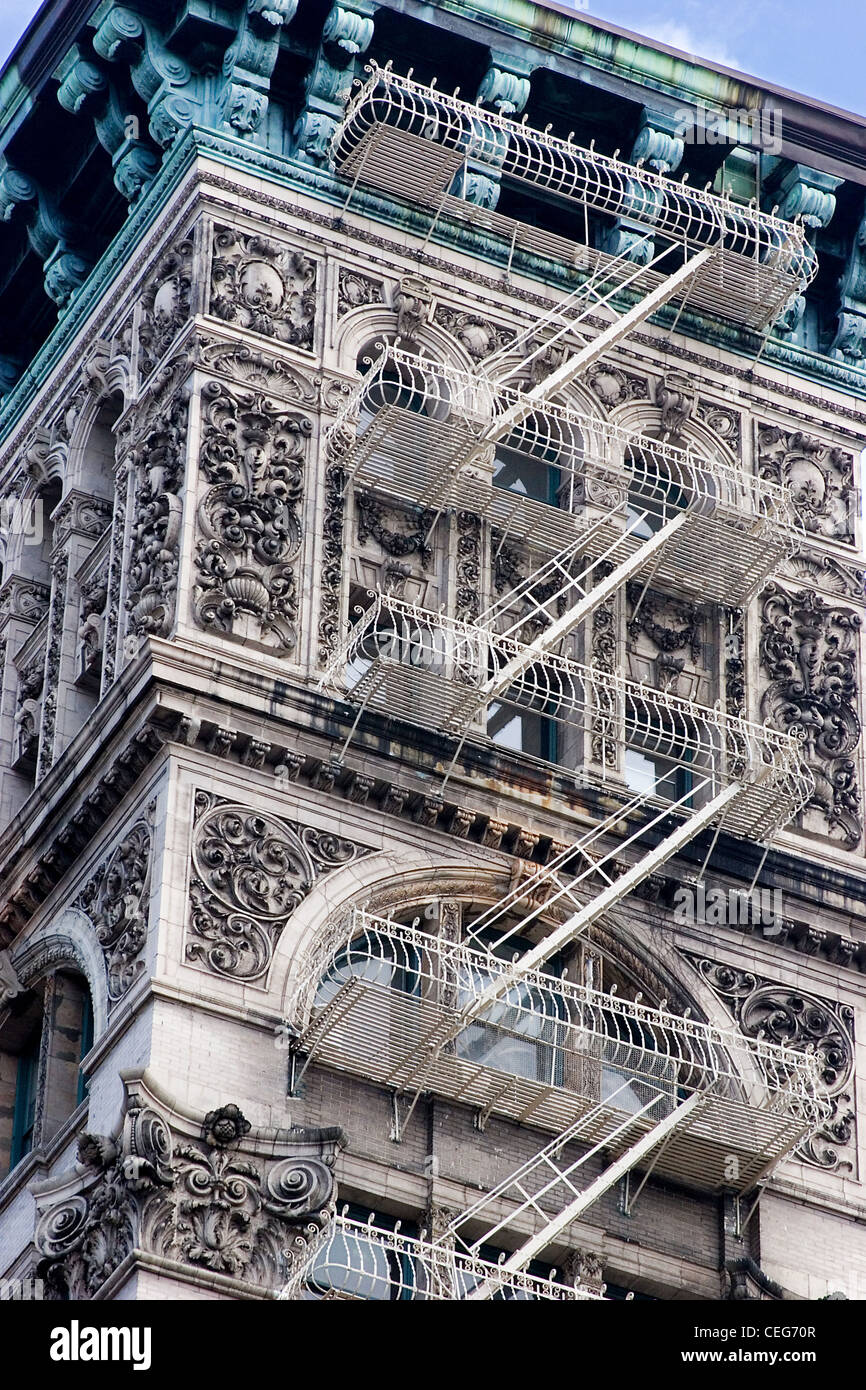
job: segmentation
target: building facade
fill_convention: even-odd
[[[0,81],[0,524],[0,1280],[57,1299],[812,1299],[866,1296],[862,665],[863,576],[859,476],[866,369],[866,123],[555,6],[398,0],[51,1],[21,40]]]

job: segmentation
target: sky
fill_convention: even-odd
[[[866,114],[866,80],[863,75],[863,56],[866,49],[866,2],[860,0],[719,0],[592,0],[558,0],[564,4],[679,48],[860,114]],[[0,65],[4,61],[39,6],[39,0],[0,0]]]

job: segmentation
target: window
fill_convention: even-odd
[[[561,1025],[567,1016],[563,1002],[556,993],[522,982],[513,986],[489,1008],[485,1022],[473,1022],[457,1037],[456,1050],[459,1058],[546,1084],[562,1084],[563,1058],[562,1050],[563,1032]],[[493,973],[480,966],[464,967],[458,983],[458,1006],[462,1007],[483,991],[493,978]],[[511,935],[499,948],[492,940],[491,947],[495,955],[508,960],[530,948],[530,942]],[[558,973],[556,964],[548,963],[548,973],[554,976]]]
[[[674,802],[685,799],[685,806],[692,806],[691,794],[694,786],[693,767],[695,751],[704,741],[700,724],[677,708],[629,697],[626,710],[626,745],[624,761],[624,775],[627,785],[635,792]]]
[[[540,712],[503,701],[493,701],[487,709],[487,732],[492,741],[503,748],[553,762],[557,761],[557,729],[553,720]]]
[[[679,512],[686,508],[688,499],[682,489],[671,476],[662,458],[647,448],[630,447],[626,451],[625,462],[630,475],[627,509],[627,524],[635,536],[642,540],[648,540]]]
[[[335,1296],[366,1301],[401,1301],[423,1298],[424,1273],[409,1254],[391,1248],[376,1239],[374,1231],[393,1232],[398,1223],[395,1218],[350,1203],[344,1213],[347,1221],[373,1227],[369,1235],[355,1226],[335,1225],[313,1263],[307,1282],[311,1297]],[[417,1236],[417,1229],[412,1223],[400,1222],[400,1235]]]
[[[92,1046],[94,1039],[94,1019],[92,1001],[89,992],[85,991],[82,1000],[82,1015],[81,1019],[79,1069],[76,1105],[80,1104],[89,1096],[89,1079],[83,1071],[81,1064]]]
[[[85,980],[75,972],[59,970],[10,1002],[0,1045],[0,1176],[15,1167],[30,1151],[49,1145],[88,1094],[87,1081],[81,1070],[81,1061],[93,1045],[94,1029],[92,1004]]]
[[[557,505],[557,496],[560,483],[559,470],[544,459],[501,445],[495,452],[493,468],[493,480],[494,486],[553,506]]]
[[[10,1163],[10,1171],[33,1149],[36,1112],[41,1034],[41,1028],[37,1028],[32,1034],[18,1060],[16,1075],[15,1098]]]

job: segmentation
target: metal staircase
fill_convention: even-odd
[[[413,1235],[336,1216],[288,1281],[286,1297],[577,1298],[587,1293],[526,1272],[606,1192],[632,1170],[665,1178],[705,1192],[752,1190],[826,1114],[815,1056],[593,988],[556,972],[591,926],[706,827],[765,843],[806,805],[815,787],[796,738],[581,660],[584,624],[630,580],[642,583],[638,607],[651,586],[705,603],[743,606],[803,541],[805,532],[791,491],[697,450],[599,418],[563,397],[595,363],[665,302],[688,303],[753,327],[765,327],[816,272],[803,228],[552,137],[374,66],[334,137],[337,172],[359,182],[431,209],[430,239],[442,219],[470,220],[515,248],[564,261],[583,274],[576,288],[471,371],[386,342],[368,362],[332,426],[347,492],[371,492],[428,513],[430,537],[444,512],[471,512],[485,528],[489,554],[516,540],[530,557],[529,572],[469,621],[377,589],[356,609],[320,684],[356,711],[346,748],[368,711],[430,730],[443,738],[442,777],[452,777],[465,742],[484,745],[492,709],[504,706],[557,727],[563,764],[607,798],[589,827],[585,808],[560,811],[568,837],[540,864],[520,863],[502,900],[481,910],[458,941],[357,908],[315,944],[298,967],[293,1020],[293,1087],[313,1061],[361,1076],[393,1092],[393,1138],[400,1141],[420,1097],[428,1092],[474,1108],[481,1129],[493,1113],[555,1137],[440,1231]],[[584,246],[488,212],[462,199],[470,166],[552,195],[584,210]],[[590,248],[589,216],[623,219],[646,236],[648,265]],[[537,462],[557,478],[554,501],[499,485],[512,457]],[[651,753],[658,775],[635,787],[625,776],[627,753]],[[508,1250],[497,1263],[485,1254],[504,1235]]]

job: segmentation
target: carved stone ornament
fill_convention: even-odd
[[[337,648],[341,626],[341,597],[344,547],[345,491],[346,481],[345,457],[352,441],[352,434],[344,429],[329,432],[326,442],[326,461],[324,483],[323,535],[320,600],[318,627],[318,661],[321,666],[326,666]]]
[[[817,1054],[822,1091],[832,1105],[831,1115],[816,1133],[796,1151],[795,1155],[811,1165],[838,1172],[852,1172],[857,1149],[852,1095],[854,1062],[853,1009],[760,978],[751,973],[704,959],[692,958],[692,963],[718,998],[722,1000],[746,1036]]]
[[[776,729],[795,731],[802,738],[805,759],[815,775],[816,788],[809,806],[818,810],[831,836],[841,840],[846,849],[855,849],[860,842],[862,830],[856,754],[862,732],[857,712],[857,638],[862,619],[850,609],[831,605],[809,588],[792,593],[772,583],[762,595],[760,649],[761,668],[770,681],[761,698],[761,717]]]
[[[196,1272],[246,1286],[247,1293],[273,1297],[285,1281],[293,1260],[306,1256],[308,1244],[326,1222],[334,1200],[333,1164],[344,1139],[339,1129],[296,1129],[254,1132],[236,1105],[225,1105],[200,1120],[165,1100],[146,1074],[125,1076],[125,1116],[120,1136],[84,1135],[80,1141],[78,1169],[50,1180],[40,1191],[35,1241],[49,1298],[94,1299],[122,1266],[121,1278],[133,1272],[139,1253],[185,1266],[190,1283],[196,1284]]]
[[[435,310],[432,320],[457,339],[474,362],[480,362],[494,352],[506,347],[513,341],[516,335],[514,330],[502,327],[479,315],[462,311],[440,303]]]
[[[139,367],[141,379],[145,379],[164,355],[169,346],[190,316],[190,300],[192,280],[193,242],[191,238],[185,238],[163,256],[142,296],[142,318],[139,330]]]
[[[604,406],[612,408],[630,400],[648,400],[650,392],[648,380],[622,371],[608,365],[599,364],[590,369],[587,379],[591,390]]]
[[[301,371],[293,364],[269,351],[258,351],[244,343],[228,343],[203,337],[200,346],[200,364],[207,369],[228,376],[237,384],[274,394],[303,406],[314,408],[318,403],[320,378]]]
[[[593,709],[591,723],[591,756],[600,766],[615,768],[617,760],[617,696],[614,690],[607,691],[604,682],[596,682],[597,701]],[[616,598],[613,596],[599,605],[592,616],[591,639],[591,667],[595,673],[615,673],[617,661],[617,615]],[[611,568],[605,561],[599,568],[599,578],[603,578],[602,570]]]
[[[852,453],[830,446],[800,431],[786,431],[775,426],[759,425],[757,443],[759,477],[788,485],[792,492],[794,505],[807,530],[816,535],[849,543],[854,543],[854,462]]]
[[[668,374],[664,379],[656,383],[654,393],[654,401],[661,414],[662,439],[679,436],[684,426],[691,416],[695,407],[695,400],[689,379],[675,374]]]
[[[427,321],[432,300],[432,288],[422,277],[410,275],[403,277],[393,297],[393,306],[397,316],[396,329],[396,342],[411,345],[416,341],[418,332]]]
[[[151,804],[146,817],[135,824],[97,870],[74,903],[93,920],[105,959],[110,1007],[118,1002],[145,969],[143,956],[147,935],[152,839],[150,824],[155,807]]]
[[[338,287],[337,318],[341,317],[352,310],[367,305],[384,303],[385,298],[383,282],[372,279],[344,266],[339,266]]]
[[[199,791],[196,795],[190,895],[190,911],[186,958],[203,964],[216,975],[244,981],[260,979],[268,969],[277,941],[293,912],[323,876],[368,852],[351,842],[324,831],[298,825],[265,813],[252,813],[249,809]]]
[[[311,350],[313,343],[317,273],[316,263],[300,252],[255,234],[246,235],[220,226],[215,233],[211,278],[210,312],[224,321],[295,346]]]
[[[296,648],[298,604],[296,566],[301,544],[301,528],[297,513],[303,494],[303,463],[305,443],[312,429],[310,420],[282,409],[259,392],[236,393],[215,382],[205,386],[200,469],[209,486],[198,507],[197,578],[194,593],[194,615],[202,627],[288,655]]]
[[[652,591],[643,592],[644,585],[631,583],[626,589],[629,606],[627,631],[633,645],[642,636],[648,640],[655,652],[653,663],[654,684],[657,688],[678,694],[678,683],[688,658],[694,666],[701,660],[701,618],[697,606],[687,601],[668,597]],[[686,651],[687,657],[674,654]]]
[[[389,556],[401,557],[414,553],[418,554],[422,568],[427,570],[433,558],[433,548],[428,542],[429,531],[437,515],[432,510],[389,507],[365,493],[357,493],[356,498],[358,542],[363,544],[372,537]]]
[[[126,598],[128,643],[127,656],[135,656],[142,640],[149,636],[167,637],[172,630],[175,615],[182,505],[180,494],[184,483],[188,408],[185,398],[176,398],[154,422],[134,452],[132,462],[135,484]]]
[[[66,605],[69,558],[65,551],[55,555],[52,564],[52,587],[48,618],[48,629],[42,702],[37,774],[37,781],[42,779],[53,765],[58,691]]]

